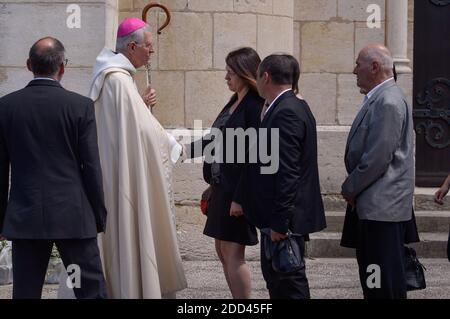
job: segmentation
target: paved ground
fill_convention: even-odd
[[[222,272],[222,268],[216,256],[212,239],[202,235],[202,226],[191,224],[184,224],[179,228],[180,248],[188,281],[188,288],[178,293],[177,298],[231,298]],[[329,298],[346,299],[363,298],[359,282],[356,259],[320,259],[307,259],[307,274],[311,290],[312,298],[331,299]],[[419,291],[410,292],[407,297],[411,298],[427,299],[429,298],[450,299],[450,263],[445,259],[420,259],[427,269],[426,273],[427,289]],[[259,246],[247,247],[246,258],[251,268],[253,289],[252,298],[269,298],[259,265]]]
[[[184,224],[179,228],[180,249],[183,259],[189,287],[177,294],[177,298],[191,299],[224,298],[231,298],[222,272],[222,268],[214,252],[213,240],[202,235],[202,227],[198,225]],[[307,273],[310,285],[312,298],[319,298],[328,299],[332,298],[349,299],[362,298],[357,273],[357,266],[354,259],[307,259]],[[445,259],[420,259],[426,268],[427,289],[419,291],[410,292],[407,297],[411,298],[426,299],[432,298],[443,299],[450,299],[450,263]],[[257,245],[247,250],[247,259],[252,272],[253,298],[269,298],[259,266],[259,253]],[[46,285],[43,294],[43,298],[56,298],[58,285]],[[0,298],[11,298],[11,285],[0,286]]]

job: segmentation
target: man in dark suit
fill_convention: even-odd
[[[404,95],[395,82],[393,74],[393,59],[388,49],[381,44],[372,44],[362,49],[359,53],[353,73],[357,76],[357,84],[365,98],[360,110],[353,123],[348,137],[345,155],[345,163],[348,175],[342,186],[342,193],[348,204],[342,237],[341,245],[356,248],[356,255],[359,267],[360,280],[365,298],[406,298],[404,243],[412,241],[410,237],[418,237],[412,212],[414,185],[413,122],[411,110]]]
[[[106,221],[106,210],[104,205],[101,170],[98,152],[94,105],[90,99],[66,90],[59,84],[65,69],[64,46],[56,39],[48,37],[39,40],[30,49],[27,67],[34,74],[34,78],[25,88],[0,98],[0,236],[12,241],[13,276],[13,298],[40,298],[52,247],[56,244],[65,267],[74,271],[69,278],[74,279],[74,292],[77,298],[106,298],[104,278],[97,243],[97,232],[104,232]],[[8,173],[11,166],[11,181]]]
[[[278,241],[286,238],[288,232],[294,233],[303,258],[305,251],[305,242],[308,238],[308,234],[322,230],[326,227],[324,211],[320,190],[317,157],[317,144],[316,123],[307,103],[297,97],[293,89],[297,88],[300,72],[298,63],[293,56],[282,54],[267,56],[259,66],[257,80],[258,93],[267,101],[261,113],[262,120],[259,131],[259,143],[261,156],[261,146],[269,151],[272,162],[269,167],[260,155],[257,165],[250,165],[248,196],[251,202],[247,217],[260,229],[270,229],[271,241]],[[309,286],[304,267],[298,271],[289,275],[276,272],[264,253],[265,245],[262,239],[261,246],[261,265],[264,278],[271,298],[296,299],[310,298]]]

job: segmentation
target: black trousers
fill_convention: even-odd
[[[405,276],[404,243],[405,222],[385,222],[366,220],[358,220],[358,238],[356,250],[356,255],[359,268],[359,276],[365,299],[406,299],[407,295]]]
[[[37,240],[21,239],[12,240],[13,282],[13,299],[37,299],[41,298],[42,290],[44,284],[47,268],[53,245],[55,242],[66,270],[71,264],[74,269],[79,268],[80,272],[79,289],[75,280],[73,290],[77,298],[101,299],[107,298],[106,287],[96,238],[90,238],[88,239]],[[68,272],[69,278],[76,275],[76,271]]]
[[[275,272],[272,267],[270,260],[267,260],[264,251],[264,242],[262,239],[260,244],[261,250],[260,252],[261,256],[261,267],[263,276],[271,299],[310,299],[310,293],[309,286],[305,271],[306,267],[293,274],[286,275]],[[299,245],[302,257],[304,259],[305,251],[305,241],[303,236],[295,236],[296,239]]]

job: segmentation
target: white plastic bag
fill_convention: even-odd
[[[12,283],[13,276],[12,275],[12,257],[11,246],[10,242],[7,242],[5,246],[0,250],[0,285],[7,285]]]

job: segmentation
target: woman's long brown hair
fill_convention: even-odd
[[[228,54],[225,60],[228,67],[240,77],[253,90],[257,93],[256,80],[257,70],[261,60],[257,52],[253,49],[249,47],[244,47],[233,51]]]

